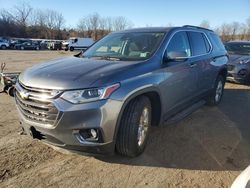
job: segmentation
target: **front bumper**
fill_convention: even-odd
[[[21,118],[21,125],[25,132],[26,133],[34,138],[36,138],[53,145],[67,149],[80,151],[93,153],[110,154],[114,152],[114,148],[115,146],[114,141],[117,121],[123,102],[109,99],[107,100],[102,100],[94,102],[74,105],[60,98],[53,101],[53,105],[58,109],[59,113],[58,118],[54,125],[48,126],[38,123],[26,118],[22,113],[18,106],[18,110]],[[97,141],[90,141],[82,140],[80,142],[75,133],[78,130],[86,130],[92,128],[98,130],[100,139]]]
[[[248,66],[245,64],[230,64],[228,65],[228,69],[227,80],[230,81],[240,83],[245,83],[248,79],[250,75],[250,71]]]

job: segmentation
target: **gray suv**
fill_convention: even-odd
[[[116,152],[125,156],[136,156],[143,152],[147,141],[151,126],[158,126],[165,125],[176,117],[182,116],[186,109],[193,109],[194,105],[204,101],[211,105],[217,105],[222,98],[224,85],[227,74],[226,64],[228,60],[227,53],[219,38],[213,31],[193,26],[185,26],[181,27],[161,28],[146,28],[134,29],[111,33],[97,42],[86,51],[78,56],[54,60],[34,66],[21,73],[17,83],[15,97],[18,111],[20,115],[23,131],[35,138],[66,149],[106,154]]]

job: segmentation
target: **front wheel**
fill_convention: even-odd
[[[216,80],[214,86],[213,90],[210,96],[208,97],[207,102],[208,105],[213,106],[218,105],[221,101],[224,91],[225,79],[223,76],[219,75]]]
[[[116,151],[120,154],[125,156],[134,157],[140,154],[144,151],[148,137],[149,130],[151,125],[151,116],[152,114],[151,103],[147,96],[140,96],[142,97],[138,97],[131,101],[125,109],[123,114],[121,120],[116,143]]]

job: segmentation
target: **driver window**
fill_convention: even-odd
[[[191,56],[191,52],[189,43],[188,38],[186,32],[182,31],[183,32],[179,32],[174,35],[171,40],[167,48],[167,53],[172,52],[184,52],[188,55],[186,56],[189,57]]]

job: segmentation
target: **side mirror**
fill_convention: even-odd
[[[184,51],[169,51],[171,52],[166,52],[164,55],[164,61],[167,62],[172,60],[173,61],[184,61],[188,58],[188,54]]]

